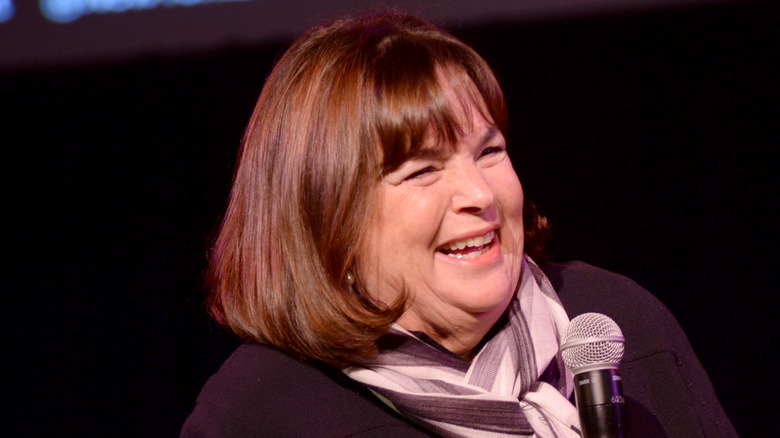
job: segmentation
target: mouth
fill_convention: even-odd
[[[490,231],[484,235],[452,242],[440,247],[437,251],[447,256],[459,259],[465,259],[476,258],[488,252],[491,247],[496,240],[496,235],[495,231]]]

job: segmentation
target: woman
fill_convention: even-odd
[[[586,311],[603,312],[616,320],[629,340],[622,370],[630,436],[735,436],[686,338],[672,317],[652,296],[627,279],[580,263],[537,267],[547,223],[523,202],[522,189],[506,150],[507,116],[502,92],[490,68],[472,49],[436,27],[410,16],[389,14],[337,21],[317,27],[293,44],[271,72],[246,131],[228,209],[212,257],[210,308],[216,320],[247,341],[206,384],[181,436],[579,436],[577,412],[571,401],[572,375],[562,364],[558,345],[570,318]]]

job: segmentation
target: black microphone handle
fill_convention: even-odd
[[[623,410],[624,402],[621,378],[617,369],[603,369],[599,370],[587,371],[575,375],[574,380],[576,404],[579,412],[583,438],[623,438],[623,432],[624,414]]]

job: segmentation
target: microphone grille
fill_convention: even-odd
[[[577,373],[594,369],[617,368],[624,354],[624,338],[619,326],[610,318],[600,313],[584,313],[572,319],[564,336],[561,348],[563,361],[572,372]]]

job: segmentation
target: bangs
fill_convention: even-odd
[[[376,73],[373,123],[380,154],[382,175],[392,172],[408,160],[418,156],[427,149],[454,148],[459,138],[471,130],[471,113],[476,110],[489,123],[495,125],[506,136],[507,115],[502,93],[495,77],[485,62],[468,47],[445,40],[417,42],[412,38],[397,37],[394,41],[385,41],[379,56],[373,66]],[[456,91],[457,101],[453,103],[445,92],[442,81],[448,81]]]

